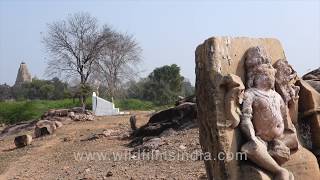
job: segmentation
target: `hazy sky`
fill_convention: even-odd
[[[155,67],[175,63],[182,68],[182,75],[194,82],[195,77],[194,68],[194,51],[197,45],[212,36],[241,36],[264,37],[276,37],[282,42],[287,58],[300,75],[320,66],[320,1],[305,0],[297,1],[245,1],[187,1],[100,1],[64,1],[60,0],[44,1],[28,1],[0,0],[0,84],[5,83],[12,85],[14,83],[20,62],[25,60],[32,75],[41,78],[47,78],[44,72],[47,60],[45,50],[41,41],[43,32],[47,31],[46,24],[66,18],[68,14],[81,11],[88,12],[97,18],[100,24],[108,24],[117,30],[131,34],[136,38],[143,50],[142,76],[148,75]]]

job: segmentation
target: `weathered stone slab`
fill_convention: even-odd
[[[213,65],[210,67],[214,70],[224,75],[231,73],[235,74],[241,77],[242,81],[245,81],[244,70],[244,56],[249,47],[258,46],[263,46],[270,56],[272,63],[279,59],[284,59],[285,55],[280,42],[276,39],[268,38],[253,38],[239,37],[235,38],[227,37],[214,37],[208,39],[202,44],[197,47],[196,51],[196,55],[203,56],[198,58],[200,62],[200,59],[204,60],[212,60],[207,62]]]
[[[263,38],[265,39],[247,38],[215,37],[208,39],[202,44],[197,47],[195,55],[196,61],[196,93],[198,113],[198,119],[200,126],[200,142],[204,151],[211,153],[213,157],[218,157],[219,153],[229,154],[238,152],[240,147],[239,143],[241,138],[239,130],[227,127],[228,122],[227,121],[225,105],[225,89],[220,87],[224,81],[224,77],[231,73],[240,77],[243,82],[245,82],[244,59],[244,55],[249,48],[255,46],[263,46],[270,54],[272,62],[285,57],[283,50],[279,41],[275,39]],[[238,162],[232,158],[228,160],[220,161],[206,161],[207,175],[209,179],[215,177],[215,179],[237,179],[239,176],[239,169]]]
[[[244,64],[246,51],[251,47],[258,46],[263,47],[266,51],[272,64],[281,59],[286,59],[283,49],[279,41],[275,39],[267,38],[242,38],[220,37],[214,37],[208,39],[202,44],[198,46],[195,53],[196,65],[196,96],[197,102],[200,139],[201,146],[204,152],[209,152],[213,158],[217,158],[220,154],[229,155],[236,155],[240,150],[240,145],[243,144],[243,138],[237,126],[237,115],[240,116],[240,114],[236,112],[233,113],[229,111],[237,111],[237,108],[232,107],[231,105],[241,104],[241,83],[236,83],[236,86],[227,88],[225,84],[226,79],[232,75],[238,76],[242,81],[246,85],[245,69]],[[249,169],[257,172],[244,172],[242,167],[240,161],[235,158],[227,158],[223,160],[209,160],[205,162],[208,179],[224,180],[225,179],[248,179],[250,174],[257,174],[256,178],[252,177],[250,179],[272,179],[269,174],[265,173],[258,168],[254,167]],[[315,157],[309,152],[304,154],[304,150],[293,156],[296,157],[301,153],[310,157],[305,159],[294,158],[288,161],[286,168],[290,171],[296,171],[297,167],[296,165],[300,163],[306,163],[309,168],[303,169],[299,169],[304,172],[294,173],[297,179],[304,179],[304,173],[309,174],[313,174],[317,179],[319,176],[319,172]],[[238,93],[238,95],[228,96],[229,91],[233,91]],[[230,122],[230,119],[234,119],[234,123]],[[227,117],[231,114],[234,118]]]
[[[302,137],[304,141],[310,141],[308,142],[303,142],[310,145],[312,150],[318,158],[318,162],[320,162],[320,93],[319,93],[310,85],[305,81],[303,80],[299,80],[296,84],[300,86],[299,101],[299,118],[300,120],[299,125],[303,127],[300,127],[300,129],[303,128],[302,131],[301,137]],[[310,132],[306,131],[303,130],[310,129]],[[305,137],[308,137],[308,135],[310,139],[306,139]]]

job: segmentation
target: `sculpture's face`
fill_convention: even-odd
[[[272,67],[270,58],[263,47],[257,46],[253,47],[252,47],[247,50],[246,55],[245,64],[247,76],[247,87],[250,88],[256,86],[253,84],[258,84],[256,83],[262,84],[264,83],[262,79],[264,79],[268,82],[264,82],[267,84],[271,84],[272,78],[264,77],[259,77],[261,80],[258,79],[258,77],[255,77],[258,68],[263,65],[265,66]],[[254,81],[260,81],[255,83]],[[253,80],[256,79],[258,80]]]
[[[272,64],[263,64],[256,68],[256,69],[254,73],[254,83],[255,87],[260,88],[267,89],[271,89],[274,87],[275,81],[275,76],[276,70],[270,65]]]
[[[258,47],[253,47],[251,48],[247,51],[246,64],[247,69],[258,66],[262,64],[271,64],[270,58],[268,56],[266,52],[263,47],[262,47],[256,46]]]

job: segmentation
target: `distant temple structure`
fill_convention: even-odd
[[[27,82],[31,82],[32,80],[31,74],[29,72],[27,66],[25,62],[22,62],[20,65],[17,76],[15,83],[15,86],[20,85]]]

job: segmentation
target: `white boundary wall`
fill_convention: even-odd
[[[93,92],[92,99],[92,110],[94,114],[94,115],[99,116],[112,115],[116,115],[120,114],[119,112],[119,108],[115,108],[113,103],[101,98],[97,96],[95,92]]]

